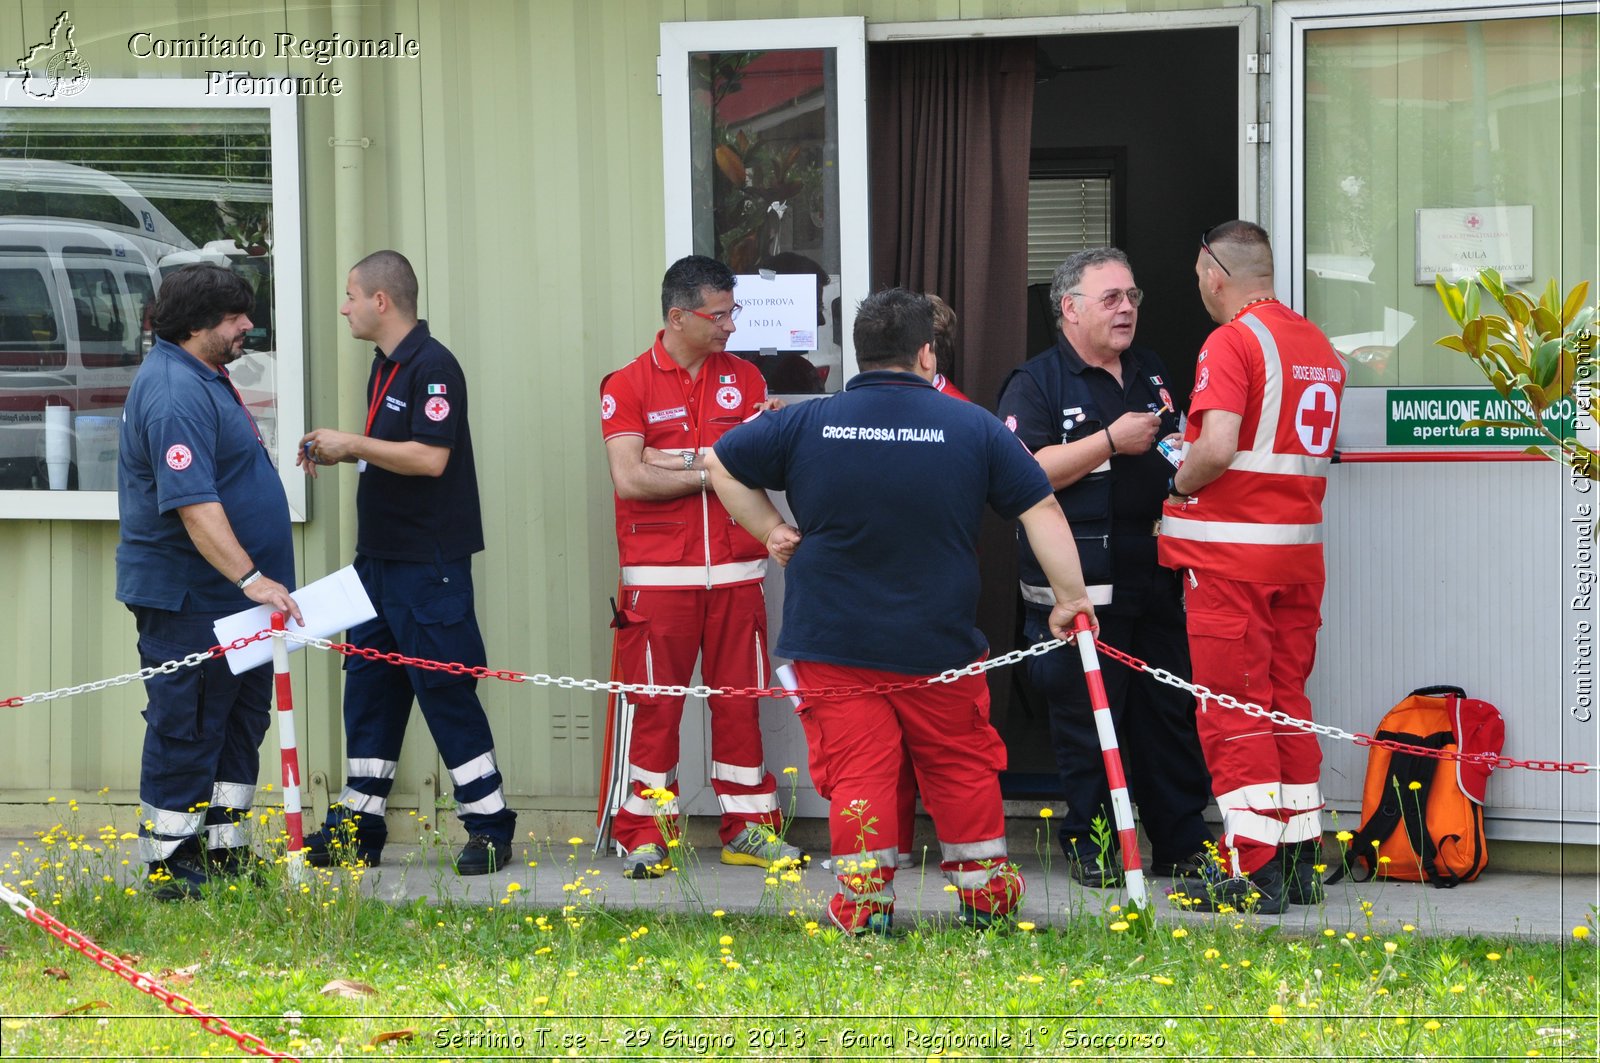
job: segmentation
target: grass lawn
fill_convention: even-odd
[[[1597,963],[1593,911],[1565,944],[1427,936],[1412,929],[1285,934],[1242,914],[1181,926],[1159,911],[1131,912],[1111,904],[1062,926],[976,934],[937,920],[897,927],[892,938],[845,939],[828,927],[818,898],[831,882],[820,868],[770,886],[768,908],[759,914],[683,913],[617,908],[589,887],[597,872],[575,845],[538,852],[538,874],[558,876],[571,903],[562,911],[519,904],[516,881],[495,904],[381,903],[362,896],[352,870],[319,871],[302,887],[288,886],[282,866],[189,903],[156,905],[132,883],[115,832],[79,836],[60,828],[5,855],[0,880],[168,987],[280,1050],[306,1059],[339,1057],[472,1058],[1064,1058],[1597,1058]],[[0,1055],[9,1058],[239,1058],[239,1049],[71,951],[23,919],[0,911]]]

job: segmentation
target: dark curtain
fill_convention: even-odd
[[[941,295],[959,315],[952,379],[973,401],[992,410],[1007,372],[1026,358],[1026,289],[1027,195],[1037,43],[1030,38],[874,45],[869,54],[869,127],[872,212],[872,287],[900,286]],[[985,585],[978,619],[995,655],[1013,649],[1017,635],[1016,549],[1012,526],[990,515],[983,529],[979,558]],[[1013,668],[990,673],[997,720],[1004,716]]]

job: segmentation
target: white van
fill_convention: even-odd
[[[150,314],[161,275],[140,243],[119,231],[89,223],[40,218],[0,217],[0,489],[46,488],[44,407],[66,406],[70,425],[103,441],[107,427],[102,418],[119,418],[130,384],[152,342]],[[73,471],[68,486],[114,490],[114,477],[108,482],[103,444],[91,455],[73,447]]]

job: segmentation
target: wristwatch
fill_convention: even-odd
[[[684,462],[683,469],[688,470],[693,468],[695,463],[696,455],[693,450],[683,452],[682,456]]]

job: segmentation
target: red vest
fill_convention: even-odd
[[[719,352],[706,359],[693,379],[665,353],[659,333],[654,346],[602,381],[601,426],[605,440],[625,435],[641,435],[645,446],[673,453],[706,453],[726,431],[746,420],[767,398],[766,384],[758,368],[737,356]],[[678,498],[659,501],[614,498],[618,547],[624,588],[703,588],[758,582],[764,578],[767,550],[731,518],[714,492],[694,492]]]
[[[1226,472],[1183,503],[1165,503],[1159,549],[1162,565],[1212,572],[1229,579],[1276,583],[1320,582],[1325,579],[1322,543],[1322,508],[1327,472],[1338,430],[1339,407],[1346,373],[1341,357],[1316,325],[1274,300],[1250,306],[1211,334],[1199,358],[1185,442],[1198,438],[1206,410],[1228,410],[1242,414],[1238,449]]]

